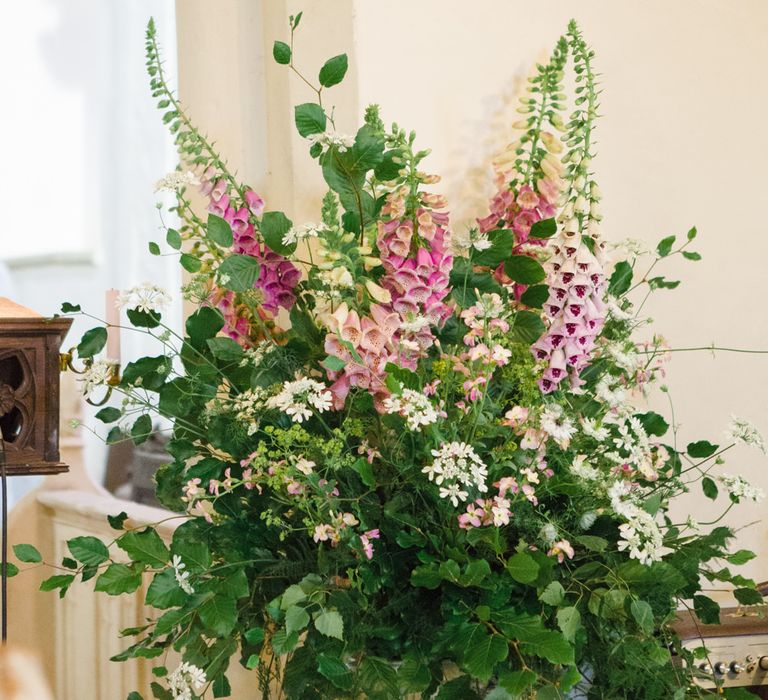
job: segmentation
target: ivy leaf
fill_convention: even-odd
[[[166,242],[172,249],[176,250],[180,250],[182,244],[182,240],[179,232],[172,228],[168,228],[166,235]]]
[[[314,623],[315,627],[321,634],[341,640],[343,640],[343,620],[339,612],[333,610],[322,612],[314,618]]]
[[[511,279],[520,284],[532,285],[543,281],[546,276],[544,269],[540,263],[533,258],[526,255],[512,255],[505,261],[505,272]]]
[[[296,248],[296,244],[286,245],[283,244],[283,238],[288,231],[292,228],[292,221],[286,217],[285,213],[278,211],[264,213],[260,226],[260,230],[267,245],[270,249],[282,255],[290,255]]]
[[[295,107],[294,111],[295,123],[299,134],[304,137],[317,133],[323,133],[326,129],[326,116],[323,110],[319,105],[312,103],[304,103]]]
[[[630,605],[630,611],[638,626],[646,635],[650,636],[654,630],[654,620],[652,608],[646,601],[640,600],[633,600]]]
[[[709,477],[704,477],[701,483],[703,492],[706,497],[712,500],[717,499],[719,491],[717,485],[715,481]]]
[[[214,214],[208,214],[206,230],[207,230],[207,237],[221,247],[230,248],[233,244],[233,236],[230,224],[224,219]]]
[[[71,539],[67,542],[68,548],[74,558],[87,566],[97,566],[109,559],[109,552],[107,547],[100,539],[90,536],[82,536]]]
[[[200,619],[207,629],[211,631],[218,637],[226,637],[231,633],[235,626],[237,618],[235,600],[229,597],[220,595],[214,595],[198,608]]]
[[[42,557],[39,551],[34,546],[27,544],[18,544],[13,546],[13,551],[18,560],[25,563],[38,563],[42,562]]]
[[[615,265],[614,270],[609,280],[608,293],[615,297],[619,297],[625,294],[630,288],[632,283],[633,275],[632,267],[625,261],[620,261]]]
[[[81,311],[81,306],[72,304],[69,302],[64,302],[61,307],[61,313],[76,313]]]
[[[96,579],[95,590],[97,591],[104,592],[110,595],[117,595],[134,592],[141,583],[141,570],[122,564],[112,564]]]
[[[547,219],[544,219],[536,222],[530,227],[529,238],[540,239],[546,239],[551,237],[557,232],[557,226],[554,218]]]
[[[224,259],[217,269],[219,283],[225,288],[231,291],[238,292],[243,292],[252,289],[259,277],[260,271],[260,265],[257,259],[249,255],[239,254],[235,254]]]
[[[107,331],[105,327],[96,327],[84,333],[80,342],[77,347],[77,353],[80,358],[91,358],[98,353],[105,347],[107,340]]]
[[[147,527],[145,530],[128,532],[117,539],[116,544],[128,554],[133,561],[156,567],[165,565],[169,559],[169,550],[155,530]]]
[[[348,58],[346,54],[341,54],[330,59],[322,66],[319,72],[319,82],[324,87],[331,87],[342,82],[348,69]]]
[[[273,45],[273,58],[278,64],[285,65],[290,64],[292,54],[290,46],[284,42],[279,41],[275,41]]]
[[[517,581],[524,584],[531,583],[537,579],[539,574],[539,565],[532,556],[524,552],[520,552],[515,554],[508,560],[506,568],[512,578]]]
[[[477,623],[469,626],[459,635],[458,644],[462,650],[463,666],[470,674],[484,682],[488,681],[492,675],[496,663],[506,659],[508,652],[508,643],[502,636],[490,633],[485,625]]]
[[[126,314],[132,325],[138,328],[154,328],[158,326],[162,315],[154,311],[146,311],[134,308],[135,309],[127,309]]]
[[[507,336],[514,342],[518,342],[530,344],[536,341],[545,332],[546,328],[538,314],[530,311],[523,310],[517,312],[514,316],[512,325]]]
[[[711,444],[707,441],[696,441],[698,442],[689,443],[686,449],[688,455],[694,458],[705,458],[709,457],[716,452],[719,446]]]
[[[715,601],[704,595],[698,594],[693,596],[694,611],[703,624],[720,624],[720,605]]]
[[[665,257],[669,255],[676,240],[676,236],[672,235],[665,238],[661,240],[657,246],[657,252],[660,257]]]

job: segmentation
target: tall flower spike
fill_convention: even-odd
[[[563,159],[567,166],[566,178],[569,185],[565,203],[558,218],[560,232],[550,241],[552,255],[546,265],[549,296],[544,306],[549,329],[532,347],[535,358],[546,362],[546,367],[538,383],[543,393],[551,393],[570,372],[571,387],[577,390],[581,382],[578,374],[589,362],[589,357],[605,319],[604,293],[603,248],[600,235],[599,191],[590,171],[593,123],[597,115],[597,91],[591,64],[593,53],[585,44],[576,23],[569,23],[568,40],[572,52],[576,77],[576,106],[570,117],[565,141],[569,148]]]
[[[509,145],[493,162],[498,190],[490,202],[490,213],[485,217],[477,220],[481,235],[502,227],[514,231],[514,244],[512,253],[534,255],[537,247],[545,244],[545,240],[528,238],[532,227],[538,221],[555,217],[562,190],[567,186],[562,176],[565,169],[557,155],[563,151],[563,144],[555,133],[545,130],[546,123],[556,131],[564,130],[560,113],[563,108],[562,78],[568,50],[566,38],[561,36],[549,62],[539,66],[536,74],[530,78],[528,90],[522,98],[518,112],[528,116],[513,125],[525,131],[520,138]],[[496,276],[501,282],[512,284],[512,280],[506,277],[502,263],[496,271]],[[515,296],[518,300],[525,289],[525,285],[513,284]]]

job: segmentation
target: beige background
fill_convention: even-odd
[[[178,1],[180,90],[195,119],[216,138],[240,173],[264,194],[269,208],[283,209],[296,221],[318,220],[322,181],[292,123],[292,105],[312,99],[310,91],[270,58],[273,39],[287,40],[287,14],[305,10],[297,41],[297,63],[311,76],[327,57],[348,51],[352,67],[344,85],[331,91],[341,131],[353,132],[367,102],[379,101],[385,119],[419,131],[419,144],[434,149],[426,167],[444,176],[443,191],[450,196],[455,225],[484,213],[490,152],[508,138],[516,91],[534,61],[544,56],[574,15],[595,50],[604,89],[595,168],[603,191],[606,235],[614,242],[631,236],[654,246],[661,237],[698,225],[701,262],[669,261],[660,272],[684,283],[675,291],[659,291],[645,307],[674,348],[715,344],[768,350],[766,188],[768,90],[764,78],[768,55],[768,3],[758,0],[549,1],[545,2],[436,0],[333,0],[216,2]],[[682,442],[705,438],[718,442],[732,412],[753,421],[768,435],[768,355],[678,353],[670,367],[668,380]],[[768,580],[768,530],[763,503],[734,510],[727,521],[738,526],[760,521],[740,532],[738,546],[755,549],[760,555],[743,573]],[[723,470],[744,474],[768,492],[768,461],[756,450],[733,450]],[[691,513],[702,522],[718,510],[697,491],[676,507],[681,517]],[[652,407],[669,416],[663,395],[651,398]]]

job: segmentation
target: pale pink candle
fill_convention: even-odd
[[[116,304],[119,293],[117,289],[110,289],[106,291],[105,298],[106,309],[105,318],[107,325],[107,341],[106,350],[107,358],[115,361],[119,363],[121,351],[120,346],[120,312]]]

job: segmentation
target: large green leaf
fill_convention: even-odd
[[[105,327],[97,327],[91,329],[84,333],[80,342],[77,347],[77,353],[80,358],[91,358],[100,352],[105,347],[107,340],[107,331]]]
[[[470,673],[486,683],[493,674],[496,663],[506,659],[508,652],[508,642],[501,636],[490,632],[485,625],[478,623],[469,626],[460,633],[458,641],[459,647],[462,651],[462,665]]]
[[[368,656],[363,661],[358,672],[358,680],[367,697],[377,700],[402,700],[397,680],[397,675],[391,663],[385,659],[372,656]]]
[[[125,593],[132,593],[138,588],[141,583],[141,570],[139,569],[122,564],[112,564],[96,579],[95,590],[104,592],[110,595],[119,595]]]
[[[336,687],[342,690],[350,690],[353,684],[353,677],[351,671],[341,659],[328,653],[320,653],[317,657],[318,664],[317,669],[318,673],[327,679]]]
[[[213,595],[198,608],[200,619],[207,629],[214,633],[218,637],[225,637],[231,633],[235,626],[237,617],[235,600],[227,596],[217,595]]]
[[[19,561],[26,563],[38,563],[42,561],[42,557],[39,551],[34,546],[27,544],[17,544],[12,547],[15,555]]]
[[[608,293],[617,297],[621,296],[627,292],[630,288],[632,283],[633,273],[632,267],[625,261],[620,261],[615,265],[614,270],[609,280]]]
[[[515,313],[508,336],[512,341],[528,344],[532,344],[542,336],[546,330],[546,327],[538,314],[530,311],[522,310]]]
[[[169,559],[169,550],[155,530],[150,527],[144,530],[127,532],[116,540],[116,544],[128,554],[132,560],[155,567],[165,566]]]
[[[109,553],[108,549],[100,539],[90,536],[82,536],[71,539],[67,543],[69,550],[74,558],[80,562],[88,566],[97,566],[109,559]]]
[[[546,276],[544,269],[540,263],[532,257],[525,255],[512,255],[505,261],[505,272],[511,279],[520,284],[531,285],[537,284],[543,281]]]
[[[233,235],[230,225],[225,219],[213,214],[209,214],[207,221],[207,237],[218,245],[227,248],[231,247],[233,243]]]
[[[147,604],[159,609],[165,609],[183,605],[187,599],[187,595],[179,586],[176,580],[174,569],[168,568],[156,574],[155,575],[147,590],[146,599]]]
[[[217,270],[219,283],[225,288],[235,292],[243,292],[252,289],[259,277],[260,271],[260,265],[257,259],[249,255],[239,254],[229,256],[222,261]]]
[[[506,567],[509,574],[517,581],[521,583],[531,583],[537,579],[539,574],[539,565],[532,556],[524,552],[518,552],[509,559]]]
[[[283,242],[283,238],[291,229],[293,225],[292,221],[286,217],[284,213],[279,211],[264,212],[260,226],[260,230],[267,245],[270,249],[282,255],[290,255],[295,249],[297,244],[285,245]]]
[[[275,41],[273,45],[273,58],[278,64],[287,65],[291,62],[291,56],[292,54],[290,46],[284,42],[280,41]]]
[[[348,58],[346,54],[341,54],[330,59],[322,66],[319,72],[319,82],[324,87],[331,87],[340,83],[345,76],[348,68]]]
[[[510,230],[502,229],[488,232],[487,237],[491,242],[491,246],[484,250],[473,253],[472,260],[473,264],[495,267],[505,260],[511,255],[514,242],[514,233]]]
[[[330,610],[322,612],[315,617],[314,624],[317,631],[326,636],[338,639],[343,641],[343,620],[339,612],[334,610]]]
[[[323,133],[326,129],[326,116],[323,110],[318,104],[312,103],[305,103],[294,107],[295,124],[300,135],[304,137],[317,133]]]
[[[202,343],[209,338],[215,337],[223,327],[224,321],[222,314],[217,310],[207,306],[203,306],[190,315],[185,324],[187,333],[190,339],[198,343]]]

